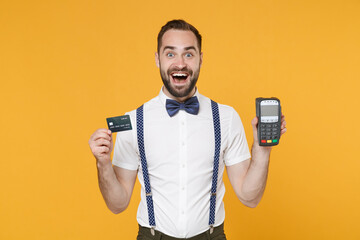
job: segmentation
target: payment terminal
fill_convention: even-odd
[[[257,125],[258,132],[259,146],[273,146],[278,144],[280,139],[281,125],[281,111],[280,100],[277,98],[274,97],[270,98],[256,98],[256,115],[258,118],[258,127]]]

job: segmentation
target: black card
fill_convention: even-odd
[[[113,117],[105,119],[107,120],[108,127],[112,132],[116,132],[130,130],[132,129],[132,127],[129,115],[122,115],[124,116]]]

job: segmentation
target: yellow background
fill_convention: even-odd
[[[106,207],[98,189],[96,166],[88,145],[88,139],[95,129],[106,126],[105,118],[122,114],[137,107],[158,94],[162,84],[154,60],[157,34],[163,24],[174,18],[183,18],[197,27],[203,36],[204,61],[198,84],[201,93],[221,103],[233,106],[240,113],[250,145],[252,141],[251,119],[255,116],[254,98],[261,96],[277,96],[281,100],[289,130],[272,153],[267,189],[260,205],[254,209],[247,208],[238,201],[226,177],[227,194],[225,198],[226,216],[226,233],[229,239],[360,239],[359,221],[360,215],[359,139],[360,43],[360,0],[319,1],[273,0],[193,1],[9,1],[1,0],[0,5],[0,117],[1,134],[0,203],[0,239],[67,239],[135,239],[137,232],[136,211],[139,200],[139,183],[136,184],[130,207],[123,213],[114,216]]]

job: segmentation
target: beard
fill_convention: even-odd
[[[200,68],[200,64],[198,69],[194,72],[190,69],[186,67],[182,68],[183,69],[175,68],[169,68],[166,73],[165,71],[161,69],[161,63],[160,66],[160,72],[163,83],[165,87],[171,95],[175,97],[180,98],[188,96],[192,92],[196,85],[199,76]],[[175,71],[179,71],[188,73],[189,80],[189,84],[184,87],[177,87],[172,85],[171,82],[171,76],[170,74]]]

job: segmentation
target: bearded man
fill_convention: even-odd
[[[240,201],[248,207],[256,207],[263,195],[267,178],[271,147],[259,147],[257,135],[257,117],[252,120],[254,139],[251,157],[242,123],[238,114],[232,107],[217,103],[200,94],[196,86],[203,58],[201,50],[201,36],[197,29],[183,20],[172,20],[162,27],[158,35],[158,46],[155,58],[164,85],[157,96],[139,108],[127,113],[134,129],[118,133],[114,150],[114,156],[112,162],[110,155],[113,149],[113,140],[111,131],[106,129],[97,129],[88,141],[96,160],[100,190],[109,209],[116,214],[125,210],[129,204],[137,175],[141,186],[141,201],[138,208],[137,217],[139,228],[137,239],[212,239],[216,240],[225,239],[224,226],[225,213],[223,199],[225,192],[223,174],[225,167],[232,187]],[[281,134],[286,132],[286,123],[282,115]]]

